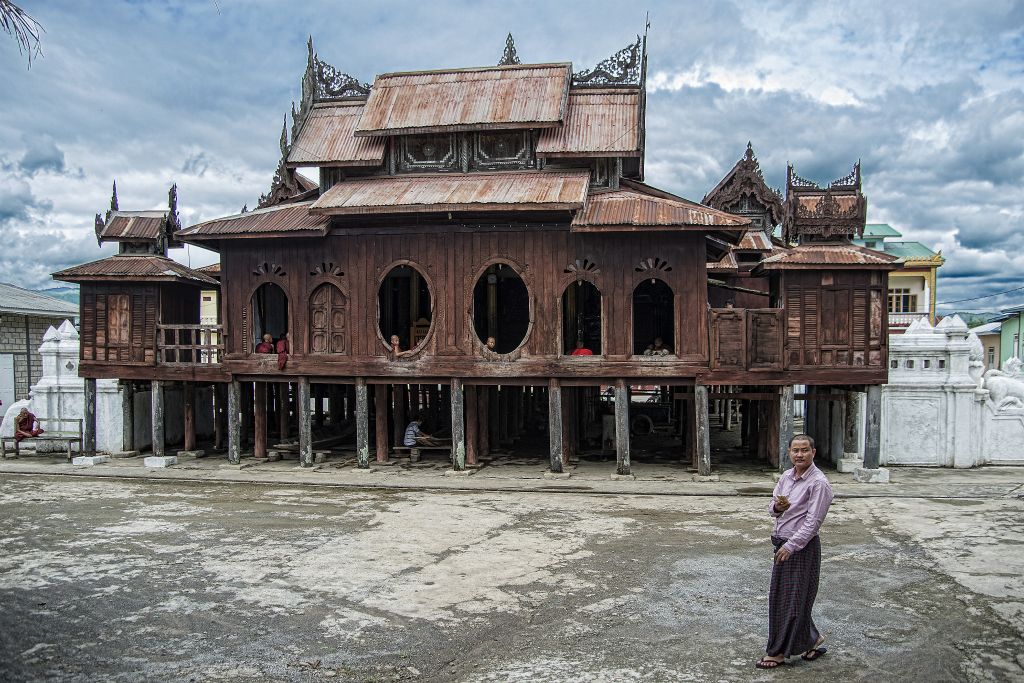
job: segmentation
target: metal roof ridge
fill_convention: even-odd
[[[542,68],[556,68],[567,67],[572,71],[572,62],[553,62],[549,63],[491,66],[446,68],[427,70],[387,72],[375,75],[373,87],[377,87],[376,82],[380,78],[392,77],[422,75],[452,73],[473,73],[489,71],[512,71]]]

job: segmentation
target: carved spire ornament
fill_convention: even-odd
[[[641,85],[641,75],[643,58],[642,39],[638,34],[636,42],[624,48],[601,62],[593,68],[575,73],[572,78],[573,86]]]
[[[749,141],[742,157],[718,184],[703,198],[702,203],[710,207],[751,218],[753,229],[770,229],[782,222],[784,213],[782,195],[780,191],[767,185],[752,147]]]
[[[503,54],[497,66],[503,66],[518,65],[522,63],[518,57],[512,34],[508,33]]]
[[[110,213],[119,210],[116,184],[116,180],[113,181],[111,200],[110,198],[110,207],[108,213],[108,218]]]
[[[866,199],[862,193],[860,160],[848,175],[833,181],[826,188],[797,174],[792,164],[787,164],[787,194],[784,207],[783,237],[786,241],[802,243],[812,241],[846,240],[863,236],[866,220]]]
[[[307,62],[301,83],[301,94],[298,110],[292,102],[292,116],[293,122],[290,139],[295,140],[313,104],[320,101],[368,96],[371,86],[346,73],[340,71],[331,65],[319,59],[314,49],[311,35],[307,42]]]

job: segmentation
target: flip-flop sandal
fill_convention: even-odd
[[[766,658],[763,658],[755,663],[755,667],[759,669],[773,669],[782,666],[787,665],[786,660],[778,661]]]
[[[827,647],[818,647],[810,650],[802,655],[801,654],[801,658],[807,661],[813,661],[817,659],[826,654],[828,650]]]

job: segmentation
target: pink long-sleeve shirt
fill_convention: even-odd
[[[769,506],[769,513],[776,518],[774,535],[789,540],[782,546],[791,552],[801,551],[817,533],[824,520],[833,497],[832,487],[824,474],[813,463],[798,478],[795,467],[787,470],[780,478],[773,492],[773,498]],[[778,495],[786,495],[792,506],[781,515],[775,509],[775,500]]]

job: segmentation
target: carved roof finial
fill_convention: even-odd
[[[752,142],[748,140],[746,151],[743,158],[747,161],[751,161],[754,160],[754,153],[752,147]]]
[[[110,201],[110,212],[119,210],[116,184],[116,180],[113,181],[111,200]]]
[[[102,246],[102,241],[101,237],[105,224],[101,214],[97,213],[95,216],[95,222],[94,227],[97,239],[98,244]]]
[[[240,212],[241,213],[247,213],[249,210],[247,206],[247,202],[246,204],[244,204]]]
[[[283,117],[283,122],[279,145],[280,150],[283,157],[287,157],[289,148],[288,141],[287,118],[287,113]]]
[[[497,65],[501,66],[518,65],[522,63],[518,57],[512,34],[509,32],[507,36],[503,54]]]
[[[168,194],[168,203],[169,213],[173,215],[177,214],[177,187],[175,182],[170,188]]]

